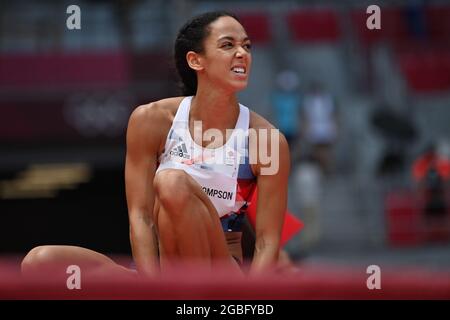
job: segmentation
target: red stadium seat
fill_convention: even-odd
[[[340,38],[341,32],[339,26],[336,12],[331,9],[302,9],[304,10],[299,10],[289,13],[287,17],[288,24],[294,41],[303,42],[335,42]]]
[[[242,24],[245,28],[253,44],[268,44],[271,40],[272,35],[270,31],[271,30],[269,17],[266,13],[260,12],[242,12],[237,15]]]
[[[411,246],[421,244],[423,241],[422,232],[421,228],[422,224],[420,213],[415,197],[410,192],[392,192],[386,196],[385,208],[387,223],[388,244],[395,246]]]
[[[14,87],[27,88],[39,88],[51,86],[53,88],[72,86],[80,86],[92,89],[92,86],[99,85],[107,86],[109,88],[120,88],[126,85],[129,80],[129,74],[128,59],[127,55],[122,52],[112,52],[98,53],[89,52],[85,53],[67,53],[63,54],[59,53],[39,54],[6,54],[0,55],[0,86],[8,88]]]
[[[398,52],[397,57],[400,67],[400,69],[403,74],[410,89],[416,92],[423,93],[429,93],[448,90],[450,89],[450,50],[434,49],[423,49],[417,50],[406,47]]]
[[[433,42],[438,43],[448,44],[450,41],[450,6],[433,6],[426,8],[425,12],[427,31],[430,38]]]

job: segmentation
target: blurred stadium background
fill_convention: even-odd
[[[446,1],[376,1],[381,10],[381,30],[369,30],[366,25],[368,1],[184,1],[180,0],[66,1],[16,1],[1,1],[0,13],[0,255],[22,255],[35,246],[45,244],[67,244],[84,246],[108,254],[130,254],[128,223],[123,176],[126,126],[129,114],[140,104],[178,94],[172,59],[172,46],[178,28],[192,15],[214,9],[224,9],[237,13],[253,41],[253,65],[249,88],[240,95],[242,102],[281,128],[286,117],[295,120],[295,126],[290,128],[293,165],[290,184],[289,209],[306,223],[304,231],[289,242],[286,249],[297,262],[420,266],[450,270],[449,179],[450,103],[450,3]],[[337,132],[328,146],[327,169],[322,168],[313,141],[307,138],[308,118],[303,111],[311,86],[321,86],[335,112]],[[68,30],[66,8],[73,3],[81,8],[81,30]],[[278,108],[275,98],[281,86],[295,95],[295,108]]]

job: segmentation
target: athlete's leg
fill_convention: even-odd
[[[217,211],[207,196],[196,181],[182,170],[168,169],[157,173],[154,180],[154,184],[158,207],[154,218],[158,231],[160,247],[161,268],[173,261],[194,262],[201,262],[206,265],[218,263],[238,269],[236,262],[232,258],[228,249]]]
[[[73,265],[79,266],[84,275],[110,274],[123,275],[132,275],[136,273],[118,264],[108,257],[92,250],[80,247],[72,246],[49,245],[45,246],[39,246],[34,248],[26,255],[21,264],[21,271],[24,276],[33,276],[42,274],[50,271],[56,277],[67,277],[66,271],[68,266]]]

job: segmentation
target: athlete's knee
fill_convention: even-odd
[[[154,180],[154,186],[155,192],[162,206],[163,206],[167,209],[181,209],[193,198],[193,192],[189,176],[183,170],[167,169],[157,173]]]
[[[22,261],[21,265],[21,269],[22,273],[32,273],[38,271],[46,266],[50,265],[54,257],[53,250],[51,246],[39,246],[34,248],[26,255]]]

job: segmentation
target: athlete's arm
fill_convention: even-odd
[[[263,164],[260,160],[256,166],[258,196],[255,233],[256,236],[254,256],[251,267],[250,273],[256,273],[273,267],[277,264],[281,237],[281,233],[284,221],[284,216],[287,205],[288,179],[290,167],[290,157],[288,144],[284,136],[280,132],[275,140],[271,142],[269,133],[269,138],[267,142],[267,150],[272,150],[271,157],[272,163],[268,164]],[[278,157],[273,152],[277,149],[272,147],[273,142],[278,144]],[[272,165],[274,166],[272,170],[267,169]],[[278,165],[272,162],[278,160]],[[261,160],[261,156],[257,157]]]
[[[158,270],[159,259],[158,261],[157,241],[154,228],[153,213],[154,200],[153,179],[156,171],[157,155],[159,146],[158,121],[156,112],[152,104],[144,106],[141,106],[134,110],[130,117],[127,130],[127,146],[125,172],[126,193],[130,228],[130,239],[133,257],[138,269],[139,274],[146,276],[154,275]]]

